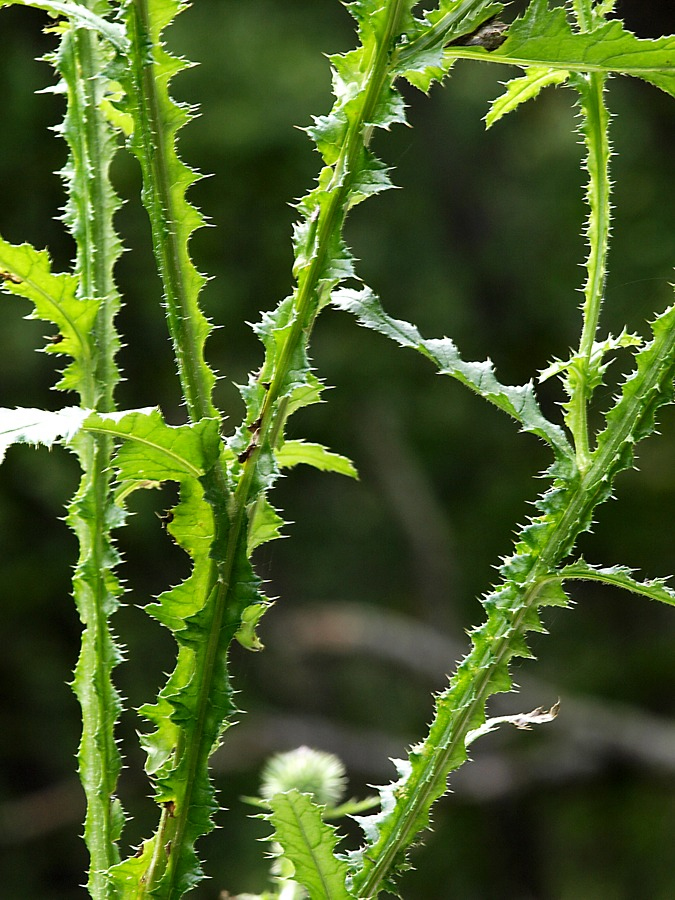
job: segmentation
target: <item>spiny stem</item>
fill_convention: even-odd
[[[263,445],[274,420],[273,409],[286,378],[290,362],[302,339],[308,342],[318,306],[318,290],[320,278],[330,252],[330,237],[342,227],[346,213],[346,203],[351,187],[356,164],[365,147],[365,126],[372,116],[387,80],[390,76],[391,63],[390,54],[393,43],[398,34],[405,5],[404,0],[389,0],[389,13],[384,35],[372,56],[364,81],[367,86],[360,115],[351,122],[345,141],[335,165],[331,181],[327,188],[329,199],[325,208],[321,209],[316,227],[315,250],[309,267],[301,272],[294,302],[294,314],[291,330],[265,396],[262,410],[259,447]],[[257,448],[245,465],[245,470],[235,495],[235,505],[240,498],[245,506],[248,501],[249,488],[259,451]],[[278,423],[274,428],[277,435],[281,430]]]
[[[432,27],[425,29],[419,37],[397,49],[395,53],[397,64],[402,65],[409,59],[413,59],[436,48],[445,46],[449,40],[461,36],[458,32],[458,27],[463,21],[468,19],[474,10],[485,6],[484,0],[466,0],[454,6],[437,22]],[[495,12],[494,8],[486,12],[483,21]],[[475,29],[480,22],[471,24]]]
[[[177,875],[176,870],[190,814],[196,779],[201,761],[208,756],[209,748],[204,746],[206,719],[217,659],[224,642],[229,644],[234,632],[223,634],[224,599],[228,593],[229,585],[216,581],[214,564],[212,580],[213,586],[211,596],[215,605],[215,613],[202,664],[196,673],[200,686],[194,724],[188,741],[184,729],[180,731],[175,751],[176,767],[181,766],[185,776],[182,781],[182,791],[176,798],[175,811],[170,814],[167,809],[163,809],[155,838],[152,859],[138,890],[139,898],[155,893],[161,884],[161,896],[171,900],[180,896],[175,883]]]
[[[362,868],[353,876],[352,889],[361,900],[376,896],[395,859],[412,843],[421,814],[444,789],[446,776],[461,763],[457,754],[464,754],[466,735],[477,715],[481,714],[490,695],[495,692],[494,681],[496,675],[513,654],[513,649],[530,627],[527,617],[541,605],[539,595],[548,582],[557,579],[556,570],[568,554],[595,507],[608,493],[607,472],[617,471],[616,463],[630,438],[639,428],[641,419],[649,410],[649,397],[672,384],[675,347],[675,315],[670,315],[668,327],[658,334],[649,352],[649,363],[637,376],[636,390],[627,399],[620,401],[621,414],[604,433],[602,445],[594,452],[589,470],[569,487],[565,507],[549,525],[549,533],[538,552],[530,555],[531,563],[521,581],[511,581],[518,596],[505,607],[494,606],[490,614],[497,624],[488,644],[475,642],[471,651],[461,664],[448,690],[438,698],[436,715],[426,742],[417,755],[421,762],[397,789],[398,803],[394,828],[379,847],[377,841],[364,852]],[[450,714],[443,706],[453,700]],[[463,672],[470,674],[461,688]]]
[[[205,713],[211,691],[215,663],[224,638],[230,640],[239,626],[240,611],[231,604],[231,596],[236,559],[246,538],[246,521],[248,505],[253,498],[253,484],[260,447],[268,437],[280,433],[286,405],[283,401],[277,405],[293,357],[301,340],[308,340],[318,308],[317,292],[321,274],[328,258],[330,238],[343,222],[354,169],[364,146],[363,130],[373,113],[389,74],[388,65],[390,49],[397,35],[406,0],[393,0],[390,4],[385,36],[371,60],[366,81],[367,87],[360,115],[351,127],[333,176],[336,188],[319,218],[316,236],[316,250],[308,270],[301,273],[294,303],[295,311],[292,327],[267,391],[261,416],[259,445],[244,464],[243,471],[234,494],[228,531],[226,557],[218,569],[219,582],[214,589],[215,610],[203,667],[199,676],[199,694],[197,702],[197,715],[190,742],[177,748],[177,761],[183,758],[188,775],[183,796],[174,819],[164,818],[161,838],[157,838],[158,845],[172,839],[174,849],[168,862],[156,850],[153,859],[156,863],[148,873],[144,890],[148,891],[162,878],[166,897],[173,898],[173,859],[184,835],[194,781],[200,759],[204,758]]]
[[[572,0],[573,9],[580,29],[585,32],[591,30],[593,23],[593,0]]]
[[[606,126],[608,118],[603,99],[605,77],[596,73],[589,76],[589,89],[582,102],[589,107],[587,118],[592,129],[592,135],[589,139],[589,161],[590,179],[588,191],[592,217],[596,220],[589,227],[599,238],[592,241],[588,265],[588,280],[585,288],[586,306],[580,350],[584,356],[589,356],[596,333],[606,273],[606,261],[610,230],[609,201],[609,170],[608,166],[610,155],[609,139]]]
[[[194,269],[187,251],[187,240],[196,223],[187,229],[184,213],[189,210],[197,219],[197,213],[183,201],[183,209],[178,211],[168,154],[173,152],[173,138],[164,115],[158,89],[156,67],[150,51],[152,31],[148,0],[128,0],[130,35],[133,45],[131,77],[141,125],[135,132],[133,140],[141,145],[137,154],[144,170],[143,199],[151,220],[154,249],[164,288],[167,320],[174,348],[183,395],[191,421],[197,421],[206,417],[219,417],[211,399],[211,386],[203,353],[203,345],[208,326],[196,303],[196,283],[200,287],[204,280]]]
[[[584,122],[583,133],[588,152],[587,167],[589,174],[587,197],[590,209],[587,231],[589,243],[589,253],[587,261],[587,279],[584,289],[583,324],[578,353],[581,367],[581,377],[575,380],[573,396],[571,400],[572,418],[579,424],[574,433],[578,466],[584,472],[590,464],[590,448],[587,417],[587,412],[593,389],[590,379],[593,349],[596,338],[606,277],[611,221],[609,162],[611,153],[608,134],[609,118],[604,102],[605,76],[593,72],[586,77],[576,76],[575,82],[579,88]]]
[[[111,471],[112,440],[105,436],[82,435],[74,445],[84,471],[78,491],[67,517],[80,542],[80,554],[73,581],[74,598],[84,625],[81,653],[76,668],[73,686],[81,705],[83,728],[78,756],[80,773],[87,800],[85,839],[90,853],[89,892],[98,900],[110,896],[105,871],[119,860],[117,845],[122,810],[115,810],[115,792],[121,764],[113,730],[120,710],[119,698],[111,680],[111,671],[120,658],[108,621],[117,604],[118,585],[110,571],[117,557],[110,543]],[[101,301],[95,327],[89,336],[91,365],[85,366],[79,390],[83,406],[105,412],[114,409],[114,389],[119,377],[114,357],[120,344],[113,323],[120,302],[111,272],[120,248],[111,220],[118,205],[109,182],[108,168],[116,140],[99,110],[105,80],[101,73],[106,60],[98,36],[86,29],[71,29],[65,34],[55,61],[67,85],[68,109],[64,134],[71,148],[72,164],[66,220],[72,227],[77,249],[76,271],[79,276],[79,297]],[[90,10],[102,4],[88,3]]]

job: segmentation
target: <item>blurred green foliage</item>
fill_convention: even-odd
[[[394,773],[386,759],[419,735],[431,713],[430,698],[455,659],[423,669],[439,634],[463,652],[463,631],[481,616],[475,598],[491,584],[495,560],[509,550],[512,530],[528,513],[546,457],[544,448],[468,392],[337,312],[327,311],[317,328],[313,354],[318,373],[332,386],[325,404],[296,415],[291,435],[321,441],[355,459],[361,482],[297,470],[282,482],[274,499],[294,524],[287,539],[262,550],[257,564],[278,604],[264,622],[265,653],[239,655],[235,664],[244,715],[217,760],[223,827],[201,843],[210,878],[194,896],[262,889],[265,873],[259,824],[237,798],[254,792],[264,756],[303,742],[344,755],[355,794]],[[476,745],[476,771],[436,812],[435,829],[403,888],[407,900],[619,900],[672,898],[675,888],[675,730],[650,731],[675,719],[675,621],[671,611],[595,586],[575,588],[576,610],[550,614],[551,635],[534,641],[540,661],[522,666],[522,680],[535,675],[542,684],[508,700],[512,710],[566,696],[594,699],[638,731],[632,753],[580,727],[570,742],[575,706],[539,734],[496,736]],[[408,92],[411,124],[379,139],[378,153],[394,167],[400,187],[356,209],[347,226],[361,274],[391,312],[416,322],[426,336],[452,335],[466,358],[493,358],[502,381],[522,383],[570,348],[578,333],[584,210],[572,92],[552,89],[486,134],[481,120],[507,74],[495,67],[465,62],[428,98]],[[191,244],[199,267],[214,278],[203,293],[206,311],[221,326],[209,341],[212,361],[224,376],[216,397],[235,425],[243,409],[234,385],[261,362],[261,348],[247,324],[289,292],[291,200],[305,193],[319,160],[298,128],[330,108],[330,72],[323,54],[352,46],[351,20],[336,0],[200,0],[167,36],[172,46],[201,64],[175,82],[176,97],[201,104],[202,114],[179,138],[184,159],[211,175],[190,192],[216,227],[202,230]],[[25,900],[72,900],[84,896],[80,793],[73,770],[79,731],[77,705],[67,686],[77,654],[79,624],[68,593],[75,541],[59,518],[78,477],[74,461],[63,451],[11,449],[2,472],[0,510],[3,646],[0,662],[0,882],[3,896]],[[604,317],[605,330],[635,329],[670,301],[675,226],[672,99],[640,82],[611,82],[616,218]],[[58,96],[34,93],[52,82],[49,67],[35,60],[53,45],[40,12],[2,9],[3,130],[0,151],[0,234],[50,248],[58,267],[67,266],[73,247],[55,217],[64,199],[56,170],[66,161],[64,146],[48,130],[64,114]],[[127,202],[117,219],[128,250],[117,269],[124,296],[121,407],[159,404],[174,423],[183,418],[133,160],[124,152],[115,160],[115,183]],[[639,470],[626,474],[581,549],[591,562],[628,564],[653,577],[675,569],[671,511],[675,494],[675,414],[664,414],[662,434],[640,450]],[[171,489],[134,500],[136,513],[120,540],[129,592],[115,625],[129,653],[118,679],[131,709],[152,697],[170,665],[172,642],[140,609],[151,597],[186,572],[185,561],[167,539],[155,514],[172,505]],[[44,405],[52,359],[37,353],[45,326],[24,322],[21,301],[3,299],[0,405]],[[154,823],[131,711],[119,731],[130,762],[121,785],[124,804],[136,817],[125,838],[134,845]],[[675,31],[670,4],[627,2],[620,4],[628,25],[643,37]],[[330,628],[293,632],[290,614],[313,603],[325,615],[349,600],[361,629]],[[387,608],[411,624],[384,636],[366,611]],[[555,383],[541,390],[550,410],[560,397]]]

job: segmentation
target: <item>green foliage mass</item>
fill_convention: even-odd
[[[286,523],[269,498],[283,470],[301,464],[354,477],[356,465],[318,442],[287,437],[290,417],[324,402],[325,386],[311,363],[310,346],[320,314],[335,308],[353,313],[358,323],[412,350],[543,440],[549,455],[545,489],[498,569],[499,581],[483,598],[484,622],[470,631],[471,647],[437,701],[429,733],[397,765],[399,780],[380,789],[380,812],[359,819],[364,841],[358,851],[337,852],[337,835],[310,798],[294,789],[271,797],[269,819],[295,879],[312,897],[374,897],[385,891],[399,895],[399,877],[410,868],[410,850],[430,827],[432,807],[448,791],[448,775],[467,760],[467,746],[486,726],[486,704],[491,695],[512,690],[511,661],[532,656],[527,635],[544,631],[539,610],[569,603],[563,584],[575,580],[603,582],[674,606],[675,594],[662,579],[640,582],[626,565],[590,565],[575,553],[580,536],[590,530],[598,507],[613,496],[615,477],[634,465],[634,445],[654,433],[660,408],[672,402],[675,371],[675,306],[655,316],[645,339],[621,327],[618,338],[598,334],[606,283],[612,208],[607,80],[610,75],[633,76],[675,96],[672,56],[675,38],[639,39],[609,15],[614,4],[576,0],[568,10],[535,0],[510,24],[493,25],[506,7],[486,0],[442,0],[435,9],[420,13],[414,0],[358,0],[345,4],[356,23],[358,46],[330,57],[334,105],[305,129],[323,160],[314,187],[296,203],[292,292],[252,328],[264,350],[263,362],[238,388],[245,408],[238,427],[220,409],[214,367],[206,358],[212,326],[202,307],[208,279],[197,270],[190,251],[205,220],[186,194],[201,178],[177,153],[178,132],[195,116],[188,105],[173,99],[173,79],[190,65],[164,48],[165,32],[185,7],[177,0],[125,0],[121,3],[25,2],[60,18],[53,29],[59,48],[48,57],[60,80],[53,90],[65,99],[66,113],[60,132],[69,150],[62,176],[67,196],[63,220],[76,248],[72,272],[54,275],[46,251],[0,241],[0,276],[4,289],[33,303],[33,316],[58,329],[47,349],[68,359],[57,388],[77,394],[77,404],[55,411],[32,408],[0,410],[0,446],[63,442],[75,455],[83,474],[66,518],[80,545],[72,589],[84,631],[73,686],[83,713],[78,765],[87,801],[84,837],[90,857],[88,888],[92,898],[177,898],[194,889],[204,877],[197,841],[213,829],[218,803],[209,762],[238,715],[231,680],[232,647],[263,648],[256,629],[270,604],[252,562],[252,553],[282,535]],[[361,277],[347,240],[348,217],[357,205],[392,188],[390,167],[374,153],[383,133],[407,122],[406,84],[428,93],[462,59],[525,70],[510,81],[487,115],[489,127],[552,84],[573,90],[585,152],[588,250],[579,346],[545,368],[539,382],[557,374],[563,386],[562,424],[544,407],[532,380],[520,387],[502,383],[491,361],[467,363],[451,339],[425,339],[416,327],[389,314]],[[189,561],[189,573],[144,608],[175,640],[175,666],[154,701],[139,709],[149,728],[140,735],[158,818],[154,834],[131,853],[119,852],[126,818],[117,795],[122,763],[117,734],[123,702],[112,675],[124,657],[110,622],[120,605],[119,552],[111,534],[125,524],[129,499],[169,481],[178,485],[179,500],[166,516],[166,530]],[[123,246],[114,227],[120,208],[110,172],[124,143],[140,163],[141,187],[187,421],[175,426],[157,407],[117,411],[120,298],[115,279]],[[621,354],[627,371],[607,412],[600,414],[595,400],[608,386],[609,355]]]

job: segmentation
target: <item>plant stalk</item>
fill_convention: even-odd
[[[584,137],[587,149],[587,167],[589,174],[587,197],[590,209],[587,229],[589,252],[586,264],[588,277],[584,288],[583,323],[578,354],[581,369],[580,377],[575,379],[574,391],[570,405],[572,412],[571,419],[578,423],[574,435],[579,468],[583,473],[590,465],[590,449],[587,413],[594,387],[592,380],[592,359],[600,315],[606,278],[611,222],[609,162],[611,153],[608,133],[609,117],[604,101],[605,76],[598,73],[590,73],[587,78],[576,76],[575,82],[579,89],[584,119]]]
[[[112,670],[121,659],[108,620],[117,607],[121,590],[112,570],[118,559],[109,534],[118,517],[111,494],[112,441],[106,436],[81,434],[73,445],[83,470],[80,486],[68,512],[68,521],[78,537],[80,550],[73,580],[74,598],[84,627],[81,650],[72,684],[82,709],[82,737],[78,753],[79,769],[87,801],[85,840],[90,853],[89,892],[97,900],[110,897],[105,871],[119,860],[118,844],[123,816],[114,794],[122,763],[113,732],[120,712],[120,699],[111,679]],[[120,306],[112,269],[120,251],[112,220],[119,204],[109,183],[108,169],[118,141],[99,109],[106,82],[102,72],[107,58],[98,36],[91,30],[73,27],[64,36],[55,61],[67,87],[68,107],[64,135],[71,148],[71,163],[66,170],[69,194],[66,218],[75,239],[77,252],[75,269],[79,277],[79,297],[101,301],[94,330],[89,336],[91,365],[86,366],[79,389],[82,406],[105,413],[115,409],[114,390],[120,376],[114,358],[120,345],[113,321]],[[88,2],[88,9],[100,12],[102,3]]]
[[[316,232],[315,254],[307,270],[301,272],[295,297],[292,327],[267,391],[261,415],[259,444],[245,463],[232,500],[225,559],[217,568],[218,583],[213,587],[214,616],[199,680],[198,712],[190,743],[180,742],[176,755],[176,765],[183,765],[188,777],[174,817],[163,815],[152,864],[146,875],[142,890],[148,895],[161,884],[162,897],[175,898],[174,862],[185,833],[195,775],[209,748],[204,747],[206,712],[213,685],[213,676],[224,641],[227,645],[239,627],[241,610],[230,602],[236,561],[246,541],[248,506],[254,498],[254,478],[260,447],[272,433],[280,434],[286,404],[282,402],[281,393],[292,360],[301,341],[307,342],[319,307],[318,291],[321,274],[328,259],[330,239],[344,221],[353,172],[364,147],[364,130],[373,113],[388,78],[391,48],[398,35],[406,0],[390,0],[385,34],[370,62],[366,79],[367,86],[360,115],[352,125],[334,171],[330,200],[319,216]],[[145,107],[152,115],[152,129],[157,145],[163,145],[166,136],[157,103],[152,101],[155,81],[148,70],[142,77]],[[169,273],[167,293],[181,280],[173,277],[169,259],[176,256],[163,249],[160,253],[162,274]],[[147,0],[134,0],[133,7],[142,18],[138,34],[147,33],[147,19],[143,19]],[[162,209],[167,222],[165,233],[173,233],[166,204]],[[169,859],[157,850],[170,842],[172,849]],[[174,343],[180,348],[184,333],[173,331]],[[158,178],[160,194],[164,195],[167,182],[165,176]],[[184,361],[179,367],[182,379],[187,377],[188,368]],[[162,158],[155,153],[155,167],[162,168]],[[183,360],[189,360],[190,354],[178,352]],[[159,172],[148,172],[151,181]],[[155,244],[160,243],[160,235],[156,235]]]
[[[416,755],[425,763],[413,770],[404,783],[398,784],[396,794],[407,798],[398,815],[396,828],[383,845],[370,847],[363,855],[363,867],[354,875],[352,889],[361,900],[376,897],[394,861],[414,840],[420,815],[440,793],[444,793],[447,774],[465,759],[464,744],[472,723],[483,710],[490,695],[495,692],[493,681],[500,670],[513,655],[513,649],[531,627],[527,621],[540,604],[539,595],[569,553],[596,505],[609,495],[608,473],[626,466],[617,466],[626,445],[632,444],[631,435],[640,431],[643,417],[650,414],[649,398],[664,391],[672,393],[672,382],[675,366],[675,315],[671,311],[667,328],[657,336],[651,349],[649,365],[637,376],[639,383],[629,399],[620,401],[621,416],[608,427],[587,471],[569,491],[568,500],[562,513],[550,526],[550,532],[519,587],[518,605],[505,609],[497,608],[493,614],[501,617],[501,623],[484,650],[475,645],[460,666],[453,682],[458,682],[462,671],[474,674],[460,695],[453,685],[439,698],[429,737]],[[443,704],[451,695],[456,715],[443,724]]]
[[[175,184],[176,166],[180,166],[182,176],[189,170],[177,159],[172,140],[173,129],[167,122],[159,91],[152,43],[153,25],[151,21],[148,0],[129,0],[126,5],[131,39],[133,44],[131,82],[135,102],[138,106],[137,126],[131,142],[143,170],[143,201],[151,221],[154,250],[164,290],[167,322],[174,349],[183,396],[191,421],[195,422],[207,417],[220,418],[211,400],[213,377],[205,362],[203,349],[209,326],[197,304],[197,296],[206,279],[197,273],[189,257],[187,243],[192,231],[202,224],[201,216],[184,199],[184,191],[190,182],[199,177],[194,173],[181,185]],[[181,125],[190,118],[183,113]],[[180,109],[173,104],[173,112],[178,114]]]

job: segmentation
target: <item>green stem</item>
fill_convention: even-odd
[[[471,651],[461,664],[449,689],[439,697],[435,718],[425,744],[416,750],[415,757],[419,761],[405,781],[396,786],[397,805],[391,816],[396,818],[394,827],[387,830],[385,838],[366,848],[361,869],[354,875],[352,889],[361,900],[377,896],[394,862],[413,842],[422,816],[436,797],[445,792],[447,775],[466,758],[465,743],[467,734],[483,710],[490,695],[495,692],[495,680],[532,624],[532,615],[541,604],[540,595],[548,582],[557,579],[556,569],[568,554],[596,505],[610,495],[610,473],[614,474],[625,465],[616,466],[626,445],[631,443],[631,435],[641,431],[643,417],[654,414],[649,399],[668,387],[671,395],[675,352],[675,314],[671,314],[667,327],[655,338],[646,367],[638,373],[635,389],[619,403],[621,415],[603,435],[603,441],[594,454],[590,468],[568,491],[568,500],[563,510],[549,526],[549,532],[537,554],[531,554],[532,564],[520,583],[511,582],[517,593],[506,608],[496,604],[490,614],[498,626],[489,633],[489,640],[475,641]]]
[[[398,49],[395,54],[397,67],[403,68],[407,60],[413,60],[419,58],[421,54],[426,54],[435,49],[442,49],[450,42],[472,32],[495,13],[500,11],[503,7],[501,3],[486,4],[485,0],[464,0],[446,13],[430,28],[426,28],[419,37]]]
[[[587,32],[591,30],[593,25],[593,0],[572,0],[573,10],[579,27],[582,32]]]
[[[201,224],[201,217],[184,199],[184,192],[190,180],[194,181],[197,176],[185,178],[188,169],[176,158],[172,136],[177,126],[168,124],[165,108],[166,74],[158,75],[153,52],[164,53],[161,48],[153,46],[153,34],[156,30],[150,16],[148,0],[130,0],[127,4],[129,30],[133,48],[131,55],[131,88],[137,108],[137,127],[134,131],[132,144],[143,170],[143,200],[151,221],[154,250],[163,284],[167,321],[174,349],[184,401],[192,421],[219,416],[211,400],[213,377],[205,362],[203,348],[209,326],[198,306],[197,296],[206,279],[197,273],[189,257],[187,243],[191,232]],[[172,103],[172,114],[183,123],[189,118]],[[176,184],[177,177],[183,177],[183,184]]]
[[[74,597],[84,628],[81,653],[75,671],[74,688],[82,709],[82,735],[78,756],[80,774],[87,800],[85,838],[90,854],[89,890],[93,898],[109,897],[105,871],[120,859],[117,846],[121,824],[121,810],[116,809],[115,790],[122,762],[113,734],[121,703],[110,676],[120,657],[107,621],[118,605],[119,586],[111,571],[118,558],[109,538],[113,520],[111,489],[112,440],[105,436],[82,435],[74,444],[84,473],[67,519],[79,539],[80,553],[73,580]],[[68,109],[64,133],[71,149],[67,219],[76,242],[80,297],[101,301],[93,334],[89,335],[91,364],[85,367],[79,390],[83,406],[105,413],[114,409],[114,388],[119,379],[115,358],[119,343],[113,322],[120,303],[113,277],[113,266],[120,252],[112,221],[118,203],[109,182],[108,169],[117,142],[99,109],[105,81],[101,73],[107,61],[98,36],[88,29],[74,29],[65,34],[56,62],[68,89]],[[89,3],[90,9],[100,11],[101,3]]]
[[[587,165],[589,176],[587,199],[590,208],[587,232],[589,243],[589,253],[587,261],[587,278],[584,289],[583,324],[578,354],[581,369],[580,378],[575,379],[573,394],[570,401],[571,419],[578,423],[574,433],[579,468],[583,472],[588,468],[590,461],[590,450],[587,417],[588,406],[594,389],[591,379],[592,358],[603,298],[611,224],[610,185],[609,171],[610,149],[608,132],[609,118],[604,102],[605,76],[594,73],[585,78],[577,76],[575,82],[580,92],[584,121],[583,133],[588,152]]]
[[[371,120],[383,89],[390,78],[394,67],[391,50],[399,33],[406,4],[403,0],[389,0],[387,21],[383,38],[374,50],[364,80],[366,87],[360,115],[352,121],[344,144],[335,165],[332,179],[326,190],[329,198],[325,206],[321,207],[315,233],[315,250],[310,265],[301,272],[294,300],[294,310],[292,327],[267,391],[263,405],[258,446],[245,465],[245,472],[234,495],[238,510],[248,504],[252,478],[260,447],[264,444],[275,419],[273,410],[287,376],[290,362],[302,341],[308,342],[319,305],[318,291],[321,275],[329,258],[331,237],[342,228],[346,215],[346,209],[356,167],[370,136],[365,124]],[[281,428],[279,422],[274,427],[274,433],[279,435]]]
[[[364,130],[374,111],[390,73],[390,51],[397,36],[406,4],[404,0],[390,0],[389,13],[384,36],[370,62],[366,79],[367,86],[360,115],[352,124],[335,168],[329,201],[322,210],[317,223],[314,255],[308,268],[301,273],[294,300],[293,324],[271,379],[261,414],[259,444],[246,462],[232,500],[225,559],[218,567],[219,582],[214,589],[214,615],[203,662],[198,674],[199,682],[196,720],[192,728],[189,742],[181,742],[176,753],[176,763],[186,775],[182,796],[176,804],[177,812],[173,817],[163,816],[150,869],[146,873],[143,892],[149,894],[161,884],[162,897],[177,897],[174,872],[186,830],[195,779],[202,761],[207,758],[212,744],[212,737],[206,734],[207,709],[213,688],[213,678],[222,649],[232,638],[239,626],[241,611],[231,600],[236,563],[246,541],[247,509],[255,494],[254,483],[257,459],[265,440],[279,434],[286,408],[285,399],[281,395],[291,362],[301,342],[308,341],[318,309],[318,292],[321,275],[329,257],[331,239],[344,221],[352,176],[364,148]],[[168,859],[158,850],[170,842],[172,850]]]

